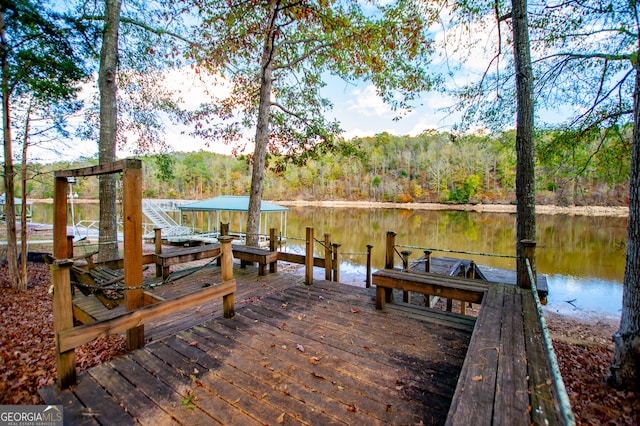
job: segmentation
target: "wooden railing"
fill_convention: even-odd
[[[142,165],[140,160],[122,160],[113,163],[72,170],[60,170],[55,172],[54,213],[54,251],[50,265],[54,291],[53,304],[58,386],[61,390],[76,384],[75,353],[76,347],[100,337],[126,332],[128,348],[132,350],[144,347],[144,324],[176,312],[198,305],[215,298],[222,297],[225,317],[234,317],[234,298],[236,283],[233,277],[231,245],[231,238],[221,240],[222,283],[207,288],[199,292],[145,306],[151,300],[145,296],[142,274],[143,259],[142,250],[142,226],[141,195]],[[73,265],[71,241],[67,236],[67,206],[68,178],[105,175],[122,172],[123,180],[124,255],[123,261],[125,313],[119,317],[74,327],[70,271]]]

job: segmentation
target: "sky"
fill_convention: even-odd
[[[444,109],[453,105],[455,99],[440,92],[425,93],[415,101],[412,110],[396,121],[397,114],[376,95],[374,86],[367,83],[349,84],[337,78],[327,77],[323,95],[332,101],[334,108],[326,113],[327,118],[336,119],[344,131],[343,135],[347,140],[356,137],[371,136],[384,132],[396,135],[418,135],[426,130],[451,131],[453,127],[460,119],[460,115],[449,115]],[[450,87],[460,87],[469,81],[477,79],[484,72],[494,48],[493,43],[495,36],[490,30],[473,32],[474,43],[479,47],[470,53],[465,51],[466,64],[445,82]],[[165,139],[174,151],[195,151],[203,149],[226,154],[231,153],[231,147],[220,144],[206,145],[204,141],[189,135],[191,129],[166,119]],[[194,108],[205,99],[202,84],[187,68],[180,71],[171,71],[167,78],[173,87],[179,88],[188,108]],[[98,149],[97,142],[80,140],[70,140],[67,148],[63,148],[60,155],[44,151],[39,152],[35,147],[31,157],[38,157],[42,161],[73,160],[82,157],[91,157],[96,155]],[[455,58],[449,57],[439,50],[434,57],[434,70],[445,73],[449,70],[442,64],[455,62]],[[88,99],[96,94],[95,83],[86,86],[81,97]],[[445,36],[444,31],[434,30],[435,45],[441,45]],[[133,153],[122,151],[117,154],[121,159]],[[253,136],[249,130],[247,138]],[[83,117],[78,117],[76,121],[81,121]]]

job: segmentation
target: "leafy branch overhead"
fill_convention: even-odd
[[[211,0],[198,3],[197,15],[201,18],[199,39],[188,57],[211,73],[222,77],[227,91],[192,113],[188,118],[195,126],[195,134],[212,142],[219,140],[234,144],[257,124],[260,87],[263,83],[261,62],[269,26],[273,24],[268,63],[272,70],[272,86],[269,103],[269,132],[268,153],[282,153],[289,159],[304,158],[306,153],[322,146],[333,148],[341,131],[339,123],[327,121],[324,113],[333,106],[323,94],[326,76],[337,76],[349,83],[367,81],[375,85],[379,95],[401,115],[420,94],[430,89],[436,80],[427,71],[432,50],[428,31],[430,11],[411,2],[380,7],[355,1],[276,1],[271,17],[266,2],[249,1],[230,5],[225,1]]]

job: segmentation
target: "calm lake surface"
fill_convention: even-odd
[[[322,240],[325,233],[331,234],[331,240],[340,244],[342,256],[341,273],[343,281],[351,281],[357,285],[364,285],[367,244],[373,245],[373,269],[384,267],[384,247],[387,230],[397,232],[396,244],[423,248],[509,255],[515,255],[515,214],[389,209],[304,207],[291,207],[287,214],[287,248],[292,251],[304,251],[305,227],[313,227],[316,240]],[[620,313],[626,244],[627,218],[556,215],[537,215],[537,267],[539,273],[548,274],[549,294],[547,309],[566,314],[607,314],[618,317]],[[515,270],[515,260],[511,258],[493,257],[434,251],[433,256],[447,256],[474,260],[477,264]],[[76,204],[74,208],[76,223],[82,219],[94,220],[98,218],[98,204]],[[33,223],[53,223],[52,205],[36,203],[33,210]],[[231,230],[237,230],[242,220],[239,216],[230,218]],[[421,249],[411,248],[414,261],[423,254]],[[204,216],[195,224],[206,230],[206,220]],[[316,244],[317,254],[323,255],[320,245]],[[275,226],[280,220],[272,220]]]

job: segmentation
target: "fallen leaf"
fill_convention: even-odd
[[[278,417],[277,422],[279,424],[285,423],[284,422],[285,414],[284,412]]]
[[[300,344],[296,344],[296,349],[300,351],[300,352],[304,352],[305,351],[304,347]]]
[[[352,313],[357,313],[361,312],[360,310],[355,308],[351,308],[350,311]]]
[[[352,404],[346,409],[350,412],[355,412],[353,413],[357,412],[357,409],[354,404],[353,406]]]
[[[483,377],[482,375],[477,375],[479,376],[474,376],[472,379],[472,381],[480,381],[484,378]]]
[[[310,358],[310,363],[315,364],[319,363],[321,359],[321,358],[313,356],[313,357]]]
[[[281,307],[284,309],[286,309],[288,305],[288,302],[284,302],[286,303],[282,303]]]
[[[371,348],[367,346],[363,346],[363,349],[367,350],[371,350]]]
[[[280,326],[277,327],[282,330],[283,329],[285,328],[286,324],[284,321]]]
[[[196,341],[192,341],[190,344],[190,346],[197,346],[198,344],[198,342]]]

